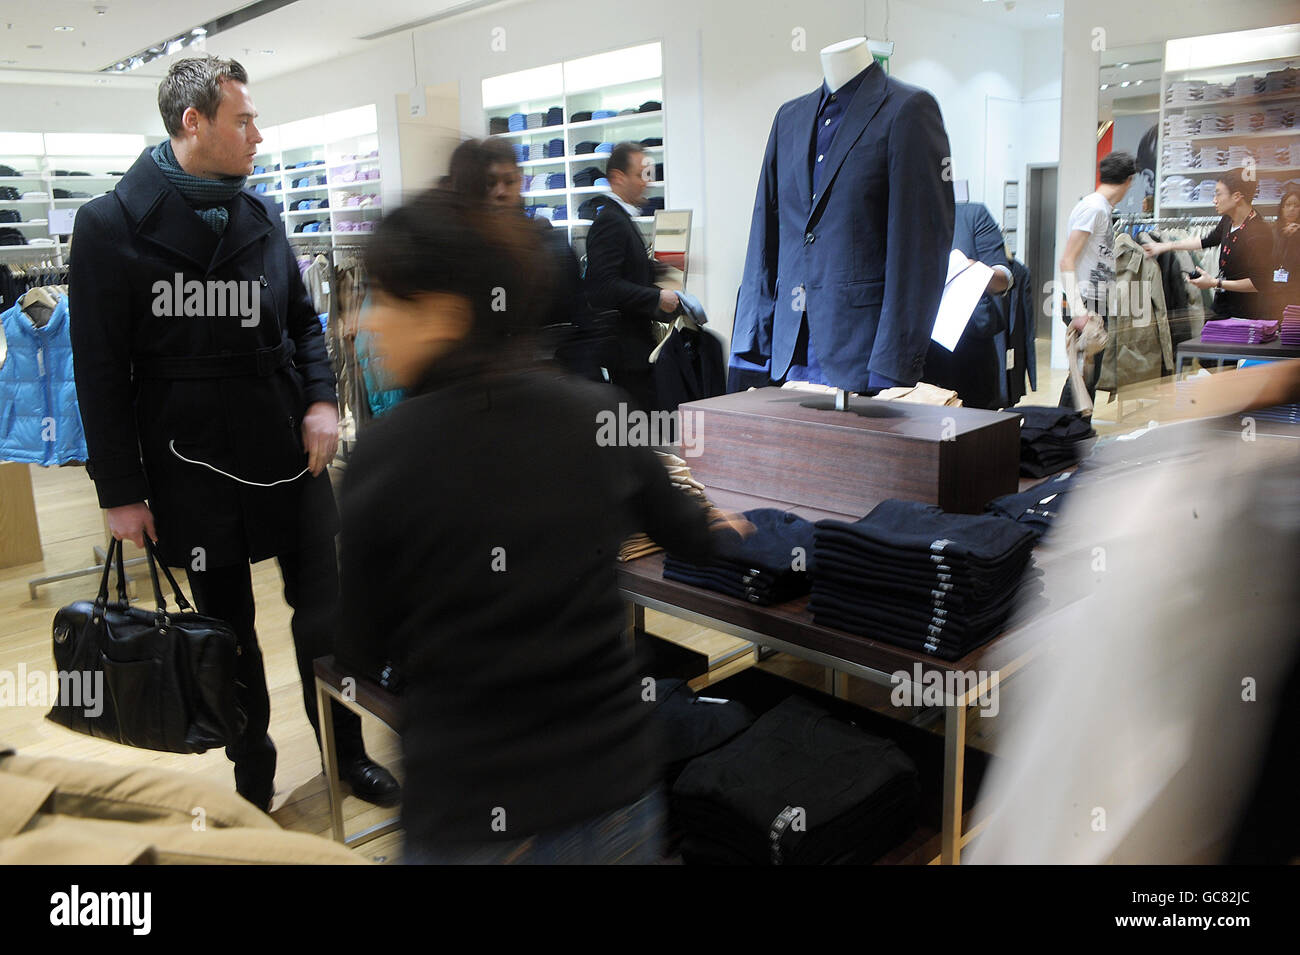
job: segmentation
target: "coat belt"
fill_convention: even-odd
[[[294,350],[290,342],[283,341],[277,346],[258,349],[252,352],[176,357],[133,358],[133,369],[136,378],[183,379],[208,379],[256,376],[266,377],[290,364]]]

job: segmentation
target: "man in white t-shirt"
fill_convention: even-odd
[[[1111,215],[1114,208],[1123,198],[1131,186],[1137,171],[1135,158],[1127,152],[1111,152],[1099,162],[1100,185],[1097,191],[1082,198],[1071,211],[1068,222],[1068,235],[1059,265],[1071,323],[1075,329],[1082,331],[1091,315],[1096,315],[1106,322],[1107,306],[1116,277],[1113,233]],[[1087,384],[1090,399],[1095,398],[1096,385],[1100,376],[1102,353],[1094,357],[1092,374]],[[1071,384],[1068,379],[1060,401],[1062,407],[1074,406]]]

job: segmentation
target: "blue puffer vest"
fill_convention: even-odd
[[[8,352],[0,369],[0,460],[37,464],[46,466],[86,461],[87,452],[75,387],[72,350],[70,345],[68,299],[63,296],[45,326],[36,329],[17,302],[0,316]]]

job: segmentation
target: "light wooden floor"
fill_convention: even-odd
[[[44,586],[34,601],[28,596],[28,579],[91,565],[93,545],[103,544],[103,525],[91,482],[81,467],[45,469],[30,467],[45,559],[0,570],[0,670],[45,669],[51,665],[51,620],[58,607],[92,595],[97,583],[89,577]],[[329,837],[328,807],[315,739],[303,712],[289,628],[289,615],[275,561],[265,561],[252,568],[260,637],[272,703],[270,732],[280,754],[271,815],[285,828]],[[150,765],[194,774],[233,789],[232,768],[220,750],[194,756],[154,753],[87,738],[45,721],[43,709],[0,706],[0,742],[27,754],[98,760],[121,765]],[[734,656],[742,641],[650,610],[646,615],[646,630],[701,653],[701,672],[716,667],[700,683],[717,680],[755,662],[752,652]],[[399,741],[379,724],[368,721],[365,730],[369,753],[400,775]],[[1049,368],[1045,345],[1040,345],[1040,389],[1024,399],[1025,404],[1056,404],[1065,375]],[[825,686],[824,670],[778,655],[761,666],[814,686]],[[393,813],[348,796],[343,813],[350,833],[387,818]],[[401,835],[396,832],[361,847],[357,854],[380,862],[400,861]],[[868,706],[888,705],[888,691],[850,679],[847,696]],[[1099,402],[1095,426],[1104,433],[1118,428],[1111,422],[1118,406]],[[994,721],[975,720],[972,743],[991,745]],[[1139,406],[1128,402],[1129,417],[1118,431],[1145,425]],[[942,733],[941,720],[933,729]]]

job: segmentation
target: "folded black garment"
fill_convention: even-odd
[[[589,121],[593,118],[592,111],[584,111],[573,112],[570,117],[570,122],[575,123]]]
[[[1011,519],[1035,529],[1039,533],[1045,533],[1052,525],[1074,483],[1075,472],[1071,471],[1051,478],[1025,491],[1006,495],[995,499],[986,506],[987,512]]]
[[[665,566],[663,578],[707,589],[758,605],[765,606],[787,602],[808,593],[808,586],[805,582],[798,585],[784,584],[769,588],[758,587],[745,584],[736,579],[728,579],[716,576],[684,572]]]
[[[914,652],[927,654],[949,661],[958,660],[991,640],[1002,631],[1003,627],[990,628],[985,634],[959,639],[949,636],[929,634],[920,637],[891,628],[884,628],[853,618],[843,618],[827,610],[813,615],[816,624],[885,643]]]
[[[811,571],[814,524],[792,513],[773,508],[759,508],[743,512],[743,516],[756,527],[754,532],[744,538],[731,531],[719,531],[713,535],[716,558],[764,570],[774,575],[789,573],[797,565]]]
[[[1028,543],[1017,548],[998,561],[981,562],[943,553],[918,553],[866,545],[832,529],[819,529],[814,554],[824,552],[843,563],[878,573],[884,571],[910,576],[917,579],[942,579],[941,575],[976,584],[1016,573],[1031,550],[1035,536],[1026,529]]]
[[[1019,574],[1032,551],[1032,546],[1019,547],[1000,561],[985,563],[939,554],[912,554],[856,545],[844,539],[820,535],[814,552],[817,562],[823,557],[834,562],[843,570],[859,571],[869,575],[893,577],[915,583],[949,582],[981,590],[993,588]],[[1027,538],[1033,542],[1037,537],[1026,527]]]
[[[1092,430],[1088,420],[1081,414],[1068,408],[1053,406],[1016,406],[1007,410],[1022,416],[1021,435],[1027,430],[1032,433],[1059,430],[1077,430],[1080,423],[1086,426],[1085,430]]]
[[[998,587],[986,589],[978,592],[972,588],[932,583],[928,585],[904,581],[886,581],[876,578],[871,579],[822,563],[811,590],[815,594],[845,594],[854,599],[886,607],[914,607],[920,605],[942,607],[958,612],[977,612],[995,603],[1007,592],[1041,577],[1042,571],[1033,565],[1027,567],[1020,581],[1013,579]]]
[[[929,552],[939,557],[995,562],[1023,548],[1032,547],[1032,534],[1015,522],[995,516],[947,513],[937,506],[918,502],[889,499],[880,503],[865,517],[856,522],[820,521],[816,527],[860,538],[865,545],[919,552]]]
[[[574,185],[581,187],[589,187],[594,185],[596,180],[605,176],[605,172],[598,167],[589,166],[574,174],[573,179]]]
[[[667,777],[670,785],[692,759],[713,751],[730,741],[751,726],[755,719],[751,711],[738,701],[710,702],[707,693],[704,701],[682,680],[674,678],[657,678],[655,682],[654,708],[651,720],[659,739]]]
[[[594,221],[600,210],[608,200],[608,196],[598,195],[589,198],[579,205],[577,218],[581,220]]]
[[[720,846],[749,863],[817,864],[849,857],[862,862],[874,858],[904,838],[914,826],[919,794],[915,765],[893,742],[860,731],[800,697],[791,697],[759,718],[748,730],[722,747],[689,763],[672,788],[672,809],[677,820],[686,830],[682,854],[691,863],[694,846]],[[794,809],[802,810],[802,826],[791,825]]]
[[[639,144],[645,147],[656,146],[663,146],[663,141],[661,137],[648,137],[641,140]]]
[[[958,636],[981,631],[1002,621],[1011,610],[1018,595],[1018,588],[1012,588],[990,604],[970,610],[925,602],[909,604],[870,599],[849,591],[819,588],[810,598],[809,607],[814,612],[829,611],[845,617],[855,618],[905,630],[916,628],[919,635],[932,624],[940,629]]]
[[[780,585],[789,575],[776,576],[754,569],[711,564],[707,565],[699,565],[676,559],[670,555],[665,558],[664,565],[666,569],[685,575],[735,584],[763,591],[769,591],[774,587]]]
[[[495,135],[501,133],[505,133],[509,131],[508,117],[500,116],[489,117],[489,135]]]
[[[594,153],[596,149],[600,144],[594,141],[583,141],[576,144],[574,151],[575,154],[589,154]]]
[[[661,102],[652,100],[642,103],[637,111],[641,113],[661,110],[662,106]]]
[[[19,175],[18,171],[13,168],[6,165],[0,164],[0,176],[7,177],[16,177]]]

